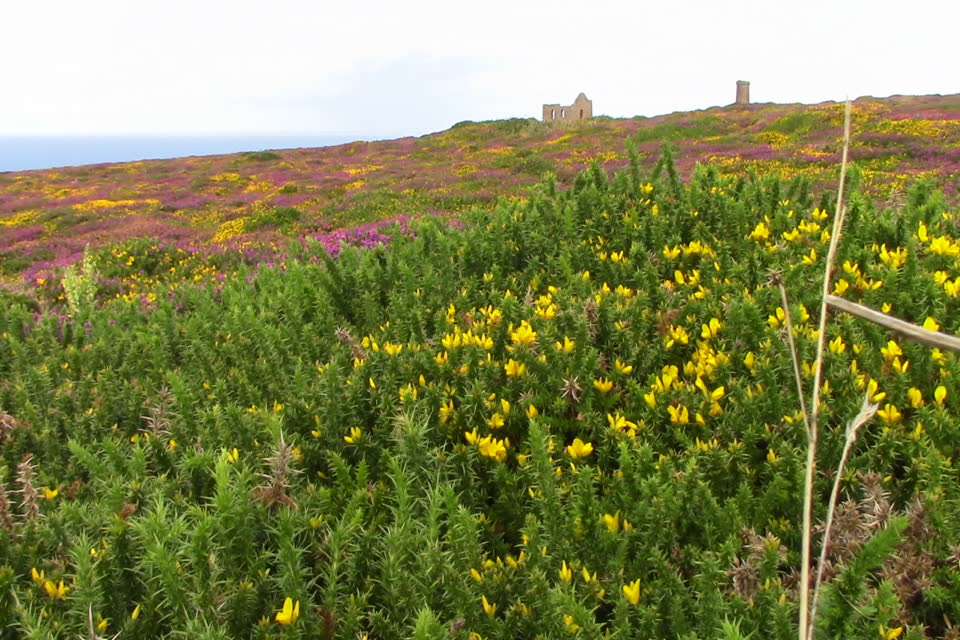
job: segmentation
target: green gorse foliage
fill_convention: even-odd
[[[71,317],[75,319],[81,316],[93,306],[96,297],[98,277],[95,260],[88,247],[81,261],[66,268],[62,281],[64,294]]]
[[[824,203],[799,179],[733,178],[701,165],[687,184],[678,179],[668,149],[652,175],[643,175],[636,160],[614,177],[594,165],[563,191],[549,177],[521,197],[466,216],[461,229],[427,217],[394,234],[390,248],[344,249],[335,261],[316,245],[294,249],[289,260],[271,268],[242,267],[222,283],[154,290],[152,301],[90,300],[81,313],[36,312],[17,301],[0,311],[0,617],[2,638],[87,637],[91,622],[100,636],[238,638],[597,638],[794,637],[805,433],[798,410],[778,293],[768,275],[777,270],[791,292],[798,352],[809,370],[817,338],[807,310],[815,309],[826,243]],[[824,632],[847,637],[943,637],[958,617],[956,427],[956,357],[898,341],[878,328],[839,316],[829,327],[820,454],[825,469],[841,455],[844,423],[868,391],[883,413],[861,435],[848,463],[819,621]],[[921,183],[898,210],[883,210],[854,193],[841,255],[843,295],[955,334],[960,276],[955,209]],[[816,480],[821,505],[830,491],[831,477]]]

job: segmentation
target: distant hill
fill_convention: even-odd
[[[247,261],[264,259],[284,246],[288,237],[321,236],[346,228],[424,214],[455,215],[466,208],[487,205],[498,197],[523,196],[525,189],[550,171],[562,188],[594,161],[610,172],[628,165],[627,140],[633,140],[642,167],[654,167],[664,144],[672,145],[678,173],[685,178],[696,163],[714,163],[724,175],[769,174],[804,178],[814,188],[829,188],[838,174],[843,104],[829,102],[815,105],[752,104],[629,119],[598,118],[573,127],[558,127],[527,119],[459,123],[448,130],[423,137],[325,147],[85,166],[53,170],[0,173],[0,276],[9,282],[42,278],[46,272],[77,260],[87,245],[94,249],[142,239],[192,251],[245,251]],[[960,95],[915,97],[861,98],[854,103],[854,140],[850,155],[862,172],[862,188],[881,201],[896,204],[908,182],[929,178],[954,198],[960,184]]]

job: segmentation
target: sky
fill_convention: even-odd
[[[734,102],[736,80],[749,80],[752,102],[811,103],[870,95],[960,93],[956,41],[960,4],[946,0],[679,0],[655,2],[631,0],[493,0],[466,2],[439,0],[332,2],[328,0],[6,0],[0,25],[0,60],[4,66],[0,102],[0,136],[71,135],[333,135],[375,140],[441,131],[460,121],[540,116],[543,103],[570,104],[581,90],[594,102],[594,114],[625,117],[701,109]]]

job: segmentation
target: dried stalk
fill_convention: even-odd
[[[812,529],[812,505],[820,389],[826,341],[826,323],[828,307],[833,307],[898,333],[907,339],[933,347],[960,353],[960,338],[921,327],[831,294],[830,282],[846,211],[843,202],[843,192],[850,135],[850,102],[847,100],[844,127],[844,142],[837,207],[825,269],[816,365],[814,377],[813,405],[808,423],[808,456],[805,477],[803,540],[800,594],[799,640],[814,640],[817,608],[823,581],[824,570],[843,471],[860,428],[876,415],[877,407],[865,396],[860,412],[846,426],[844,447],[829,500],[812,602],[808,610],[809,592],[809,564]],[[800,388],[799,372],[795,363],[798,388]],[[786,292],[780,291],[784,301]]]
[[[840,485],[847,460],[860,428],[872,419],[878,410],[878,405],[870,402],[868,393],[864,398],[860,411],[846,426],[844,447],[841,458],[835,473],[835,479],[829,501],[823,536],[821,540],[821,549],[810,611],[811,630],[809,638],[813,638],[813,631],[823,578],[823,574],[832,530],[834,514],[838,498]]]
[[[826,298],[828,305],[874,323],[903,335],[906,339],[933,347],[960,352],[960,338],[939,332],[926,329],[922,327],[888,315],[865,306],[833,295],[828,295]]]
[[[826,329],[828,310],[827,297],[830,293],[831,278],[846,212],[843,199],[850,139],[851,103],[847,99],[844,122],[844,139],[837,202],[824,274],[813,388],[812,405],[807,423],[808,444],[804,480],[804,494],[801,559],[801,572],[799,588],[800,601],[799,626],[799,640],[814,640],[814,626],[810,616],[810,569],[813,499],[815,478],[819,407],[824,356],[826,347]]]

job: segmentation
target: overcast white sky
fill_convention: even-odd
[[[957,40],[960,6],[955,0],[660,0],[562,0],[408,1],[246,0],[4,0],[0,16],[0,59],[3,71],[0,98],[0,135],[73,134],[345,134],[368,138],[418,135],[447,128],[458,121],[539,116],[542,102],[569,104],[581,90],[594,101],[594,113],[622,117],[704,108],[733,102],[736,79],[750,80],[753,102],[816,102],[868,95],[960,93]]]

